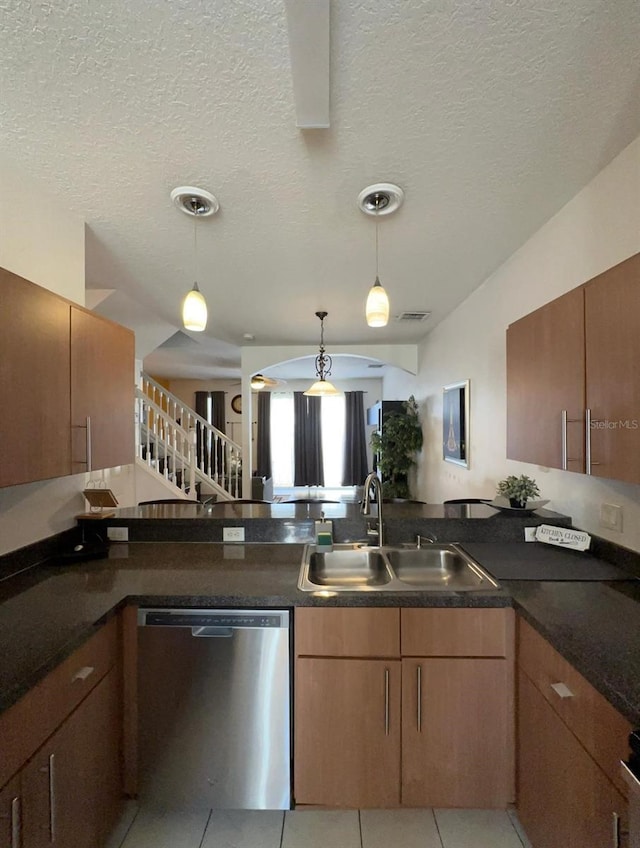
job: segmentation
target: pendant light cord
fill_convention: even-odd
[[[197,212],[194,212],[194,268],[195,274],[194,283],[197,287],[198,267],[198,263],[197,240]]]

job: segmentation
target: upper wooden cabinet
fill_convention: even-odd
[[[88,470],[87,446],[91,447],[91,468],[96,469],[131,463],[134,457],[134,337],[131,331],[92,313],[8,271],[0,269],[0,289],[3,307],[0,317],[0,390],[5,410],[0,419],[0,439],[3,449],[3,460],[0,466],[0,487],[63,476]],[[90,431],[87,437],[87,419],[90,419]]]
[[[584,355],[584,294],[582,288],[572,291],[512,324],[507,331],[507,458],[576,471],[584,471],[584,388],[585,378]],[[566,437],[566,453],[562,447]]]
[[[8,486],[70,474],[70,431],[69,338],[70,304],[49,291],[0,268],[0,289],[2,300],[0,316],[0,389],[3,411],[0,421],[0,440],[2,444],[2,461],[0,465],[0,486]]]
[[[585,287],[586,386],[586,406],[591,416],[591,442],[587,470],[591,475],[636,483],[640,481],[640,375],[638,367],[640,360],[640,253],[589,282]]]
[[[134,351],[134,336],[130,330],[72,305],[71,310],[71,420],[73,435],[73,449],[72,460],[74,472],[107,468],[134,462],[134,375],[133,371]]]
[[[640,359],[640,253],[512,324],[507,331],[507,458],[629,482],[640,482],[640,425],[637,412],[640,405],[640,376],[636,364]]]

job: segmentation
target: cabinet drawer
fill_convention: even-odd
[[[297,655],[340,657],[400,657],[400,610],[390,608],[299,608],[295,614],[295,642]]]
[[[0,787],[4,784],[44,742],[114,665],[117,659],[118,647],[118,619],[114,618],[57,667],[21,699],[0,716]]]
[[[628,736],[632,727],[603,696],[598,692],[541,636],[527,622],[519,618],[518,666],[525,673],[618,789],[626,796],[626,787],[619,774],[619,760],[626,759],[628,752]],[[557,684],[563,684],[566,689],[558,691]]]
[[[401,647],[403,656],[486,657],[504,657],[513,655],[513,611],[509,609],[462,609],[441,608],[437,609],[401,609]]]

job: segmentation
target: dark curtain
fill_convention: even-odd
[[[301,392],[294,392],[294,486],[324,486],[320,407],[321,397],[307,397]]]
[[[347,392],[345,394],[345,432],[343,474],[342,485],[347,486],[363,485],[368,472],[363,395],[362,391]]]
[[[200,468],[204,467],[205,471],[209,471],[209,460],[206,454],[207,452],[204,443],[204,435],[202,427],[199,422],[196,422],[196,434],[197,440],[196,445],[197,463]],[[198,415],[207,420],[209,392],[203,391],[195,391],[195,411]]]
[[[225,391],[213,391],[210,393],[211,399],[211,418],[210,423],[218,430],[223,433],[226,433],[225,424]]]
[[[266,477],[268,478],[272,476],[271,458],[271,393],[263,391],[258,394],[257,437],[257,468],[256,473],[258,477]]]

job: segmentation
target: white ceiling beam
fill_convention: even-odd
[[[328,128],[330,124],[330,0],[285,0],[286,9],[297,126],[302,129],[319,128]]]

